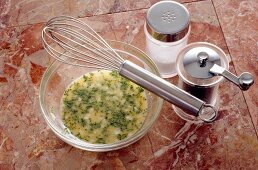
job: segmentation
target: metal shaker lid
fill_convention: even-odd
[[[182,4],[172,1],[161,1],[151,6],[147,13],[146,23],[146,27],[149,34],[154,38],[160,41],[165,42],[173,42],[181,39],[188,33],[190,21],[190,16],[188,11]]]
[[[214,50],[210,48],[206,47],[195,47],[186,52],[183,58],[183,64],[185,71],[193,77],[198,78],[204,79],[213,77],[214,75],[215,74],[211,74],[210,71],[211,68],[214,64],[221,65],[221,60],[219,54]]]

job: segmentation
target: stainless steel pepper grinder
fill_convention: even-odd
[[[196,42],[188,45],[181,50],[177,58],[176,63],[176,68],[178,73],[179,79],[178,86],[180,88],[211,105],[217,110],[219,109],[219,90],[218,92],[219,85],[222,81],[225,78],[236,84],[239,88],[243,90],[247,90],[254,82],[253,77],[250,73],[246,72],[243,73],[238,77],[228,71],[229,67],[229,61],[228,61],[225,53],[218,47],[212,44],[204,42]],[[182,118],[188,121],[191,121],[195,123],[203,122],[211,122],[215,120],[218,114],[215,115],[209,111],[203,112],[200,116],[193,115],[184,111],[177,107],[173,106],[177,114]]]

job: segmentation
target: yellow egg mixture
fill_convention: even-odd
[[[63,121],[66,127],[77,137],[90,143],[112,143],[121,140],[130,136],[137,132],[137,131],[142,125],[145,119],[147,112],[147,102],[144,90],[143,88],[120,76],[117,71],[100,70],[94,72],[88,73],[72,83],[65,91],[62,98],[61,112]]]

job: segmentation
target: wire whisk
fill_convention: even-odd
[[[85,23],[79,20],[72,17],[65,16],[61,16],[52,19],[48,21],[42,32],[42,36],[44,47],[48,53],[56,59],[62,62],[73,65],[91,68],[104,69],[119,69],[121,64],[125,60],[114,51],[110,46],[98,33]]]

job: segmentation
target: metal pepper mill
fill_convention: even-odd
[[[188,121],[196,123],[205,122],[211,122],[216,120],[217,115],[219,107],[219,90],[218,92],[219,85],[222,81],[225,78],[237,85],[241,90],[247,90],[254,82],[253,77],[250,73],[246,72],[243,73],[238,77],[228,71],[229,67],[229,61],[228,61],[225,53],[218,47],[212,44],[204,42],[196,42],[188,45],[181,50],[177,58],[176,63],[176,68],[179,76],[178,87],[211,105],[212,107],[216,109],[216,113],[209,110],[204,111],[199,115],[193,115],[190,113],[186,112],[175,106],[173,106],[177,114],[182,118]]]

